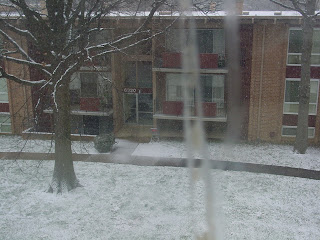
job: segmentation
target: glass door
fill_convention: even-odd
[[[125,123],[130,123],[142,125],[152,125],[153,123],[153,102],[152,94],[147,94],[143,93],[143,94],[136,93],[134,94],[124,94],[124,117]]]

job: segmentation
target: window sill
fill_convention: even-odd
[[[155,72],[175,73],[191,73],[193,72],[189,70],[185,70],[181,68],[152,68],[152,71]],[[228,70],[224,68],[218,68],[216,69],[199,69],[200,74],[227,74],[228,72]]]

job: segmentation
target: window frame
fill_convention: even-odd
[[[287,135],[283,134],[283,130],[286,128],[297,129],[297,126],[282,125],[281,132],[281,136],[284,137],[291,137],[293,138],[297,136],[295,135]],[[315,127],[308,127],[308,139],[310,139],[315,138]],[[309,134],[309,130],[313,130],[313,133],[310,137]]]
[[[288,38],[287,51],[286,65],[289,66],[301,66],[301,63],[297,64],[295,64],[289,63],[289,56],[300,56],[303,54],[301,53],[289,53],[290,37],[290,31],[295,30],[301,30],[302,32],[302,28],[296,27],[290,27],[289,30]],[[311,53],[311,56],[320,56],[320,52],[318,53]],[[311,66],[319,67],[320,66],[320,62],[319,64],[312,64],[311,62]],[[320,28],[314,28],[314,30],[320,31]]]
[[[299,78],[285,78],[284,98],[283,105],[283,114],[285,114],[298,115],[298,111],[297,113],[290,112],[286,112],[285,109],[285,104],[292,104],[299,105],[299,102],[286,102],[285,95],[286,97],[286,93],[287,81],[292,81],[299,82],[302,80]],[[310,105],[315,105],[315,109],[316,109],[315,113],[310,113],[310,111],[308,115],[316,116],[317,114],[318,107],[319,91],[319,79],[310,78],[310,82],[313,81],[318,83],[316,102],[316,103],[309,103],[309,107]]]

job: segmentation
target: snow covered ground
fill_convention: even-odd
[[[302,155],[293,153],[293,147],[288,145],[258,144],[260,145],[246,144],[238,144],[229,146],[222,143],[212,142],[208,144],[210,159],[216,160],[255,163],[269,165],[285,166],[315,170],[320,170],[320,148],[309,147],[306,154]],[[187,157],[185,144],[177,141],[162,141],[164,142],[159,142],[140,144],[138,146],[133,153],[133,155],[160,157],[184,158]]]
[[[19,136],[0,136],[0,152],[29,152],[46,153],[50,153],[54,152],[54,141],[48,140],[25,140],[23,139]],[[79,141],[76,141],[72,142],[72,149],[74,153],[80,153],[87,154],[85,153],[93,154],[97,154],[98,152],[94,147],[94,146],[93,142]]]
[[[163,239],[193,239],[195,235],[202,236],[206,231],[204,199],[205,191],[201,178],[196,178],[194,194],[191,198],[189,170],[184,168],[158,167],[147,167],[100,163],[75,162],[75,169],[80,182],[85,186],[63,195],[56,195],[44,193],[51,179],[54,161],[0,160],[0,240],[43,239]],[[298,178],[254,173],[211,170],[213,181],[218,198],[217,216],[224,239],[232,240],[245,239],[253,240],[266,239],[301,239],[316,240],[320,239],[320,181]],[[210,143],[209,148],[212,159],[259,163],[274,165],[282,165],[320,170],[320,151],[316,148],[309,148],[307,154],[303,156],[292,153],[292,146],[262,144],[258,145],[239,144],[231,148],[219,143]],[[135,155],[178,158],[186,156],[184,143],[175,141],[165,141],[145,144],[133,145],[126,141],[120,140],[114,153],[120,149],[135,146],[130,151]],[[26,142],[17,136],[0,137],[0,151],[20,151],[22,146],[25,152],[47,152],[53,149],[50,141],[33,140]],[[97,153],[90,142],[83,143],[73,142],[73,151],[79,153]]]
[[[0,168],[0,240],[46,239],[129,239],[193,239],[194,234],[201,235],[206,231],[204,201],[205,190],[201,180],[196,181],[193,205],[191,206],[189,170],[184,168],[158,167],[143,167],[127,165],[96,163],[75,162],[75,168],[77,175],[84,187],[63,195],[48,194],[44,192],[50,180],[53,168],[53,161],[39,161],[21,160],[17,161],[1,160]],[[241,172],[228,172],[217,170],[212,170],[213,182],[219,197],[218,217],[225,239],[232,240],[245,239],[258,240],[291,239],[316,240],[320,239],[320,181],[289,177]]]

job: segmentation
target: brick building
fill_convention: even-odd
[[[174,24],[168,33],[160,35],[125,54],[116,53],[97,62],[94,66],[86,66],[73,76],[71,85],[72,121],[72,132],[76,134],[95,135],[113,130],[117,137],[133,138],[150,138],[151,134],[150,128],[156,127],[162,137],[181,137],[183,128],[182,72],[181,65],[178,24]],[[239,8],[240,37],[241,53],[240,59],[241,73],[241,103],[244,117],[242,123],[242,137],[250,141],[286,142],[294,140],[297,122],[298,99],[297,92],[300,76],[302,33],[300,27],[302,18],[297,13],[277,8],[260,9],[261,5],[256,5],[251,1],[244,1],[244,5]],[[228,110],[226,78],[228,73],[224,27],[223,23],[225,16],[223,12],[215,11],[206,15],[194,12],[197,37],[199,44],[200,78],[202,90],[202,102],[206,132],[209,138],[223,138],[227,126]],[[52,131],[51,109],[44,104],[41,108],[36,108],[39,93],[35,90],[9,82],[2,79],[0,85],[0,108],[1,132],[20,133],[29,126],[27,119],[34,118],[36,112],[41,113],[37,121],[38,131]],[[320,130],[320,110],[318,106],[319,96],[320,60],[320,30],[316,28],[314,32],[311,75],[311,93],[309,115],[309,137],[311,143],[318,143]],[[114,30],[97,37],[94,41],[104,41],[129,31],[142,20],[138,17],[126,16],[117,16],[113,22]],[[153,31],[164,29],[176,17],[174,12],[165,11],[156,14],[151,25]],[[12,64],[3,63],[10,73],[24,74],[32,79],[37,77],[36,73]],[[188,100],[196,115],[195,98]]]

